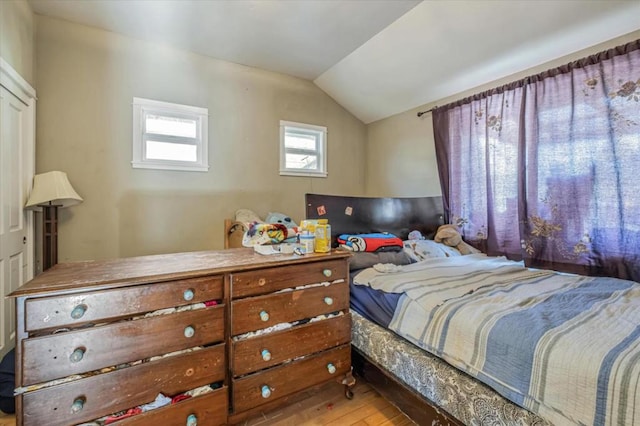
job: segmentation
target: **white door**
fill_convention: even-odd
[[[31,224],[32,214],[28,214],[23,208],[31,182],[29,176],[33,174],[33,161],[31,157],[33,150],[33,109],[0,84],[0,295],[0,318],[2,322],[0,329],[0,358],[15,345],[15,304],[13,299],[7,299],[6,296],[32,277],[32,268],[33,256],[28,253],[32,246],[32,232],[29,228]]]

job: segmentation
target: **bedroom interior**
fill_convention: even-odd
[[[2,239],[2,293],[2,357],[15,346],[16,415],[0,417],[0,424],[104,424],[106,416],[118,417],[116,424],[255,424],[637,424],[640,413],[639,333],[640,327],[640,202],[634,181],[634,165],[640,161],[640,4],[632,1],[340,1],[132,1],[8,0],[0,2],[0,82],[2,86],[2,213]],[[141,169],[135,153],[136,98],[199,107],[208,126],[208,142],[200,142],[201,124],[193,124],[195,142],[209,145],[202,170],[161,169],[172,161]],[[339,234],[390,233],[400,238],[400,245],[379,252],[336,249],[329,253],[260,255],[242,244],[253,225],[234,216],[247,208],[260,217],[291,217],[288,232],[300,233],[305,219],[330,221],[334,249]],[[64,169],[83,204],[58,211],[59,264],[44,271],[41,215],[25,208],[34,175]],[[148,131],[152,119],[189,120],[177,113],[143,108],[142,144],[191,145],[190,131],[176,135]],[[310,169],[326,164],[316,175],[286,171],[282,163],[310,152],[301,145],[287,146],[287,131],[322,142]],[[443,224],[453,224],[461,237],[483,253],[464,256],[437,237]],[[440,291],[416,293],[415,280]],[[5,124],[15,107],[20,126]],[[163,408],[140,408],[165,400]],[[446,271],[436,280],[428,271]]]

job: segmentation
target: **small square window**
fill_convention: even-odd
[[[327,176],[326,156],[327,146],[327,131],[326,127],[286,121],[280,121],[280,175],[323,177]]]
[[[208,109],[139,98],[133,98],[133,159],[132,164],[134,168],[143,168],[190,171],[208,171]]]

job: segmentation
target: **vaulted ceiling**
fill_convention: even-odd
[[[640,1],[588,0],[438,0],[425,1],[407,0],[134,0],[123,1],[102,0],[28,0],[35,12],[154,42],[158,42],[220,59],[311,80],[366,124],[460,92],[582,49],[640,29]]]

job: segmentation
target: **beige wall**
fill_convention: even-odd
[[[34,15],[31,8],[26,0],[0,0],[0,56],[8,62],[31,86],[35,87],[34,48]]]
[[[223,221],[240,208],[249,208],[263,216],[270,211],[284,212],[298,221],[304,216],[304,192],[363,195],[366,127],[309,81],[217,60],[38,15],[37,28],[38,115],[37,120],[37,172],[61,170],[66,172],[76,190],[85,199],[82,204],[62,210],[59,241],[60,261],[108,258],[171,252],[223,248]],[[131,169],[132,97],[140,97],[209,108],[210,171],[206,173]],[[280,177],[278,173],[280,119],[328,126],[328,178]]]
[[[416,117],[416,112],[426,110],[438,105],[444,105],[469,96],[581,58],[640,38],[640,30],[626,35],[524,71],[432,103],[424,105],[367,125],[368,134],[366,172],[366,194],[372,196],[428,196],[441,194],[436,162],[432,122],[431,114],[425,114],[420,118]]]

